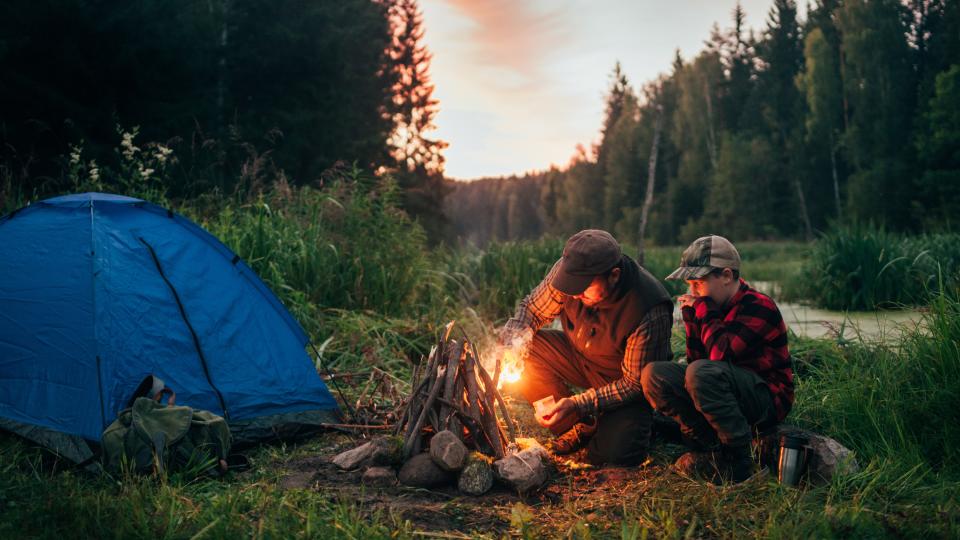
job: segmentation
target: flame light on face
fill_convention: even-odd
[[[503,353],[501,361],[501,374],[498,383],[498,387],[502,387],[503,383],[513,383],[518,381],[521,377],[523,371],[524,365],[523,361],[515,350],[511,349],[506,349]]]

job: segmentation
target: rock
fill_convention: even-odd
[[[808,464],[808,473],[813,481],[827,483],[837,474],[851,474],[859,471],[859,465],[852,451],[848,449],[832,438],[816,434],[809,438],[808,444],[811,449],[811,454]]]
[[[493,463],[494,470],[497,477],[521,493],[526,493],[539,487],[547,481],[549,475],[548,470],[549,456],[547,450],[537,444],[515,453]]]
[[[376,466],[397,464],[400,448],[395,437],[380,436],[358,447],[339,454],[332,459],[332,463],[345,470],[352,470],[364,466]]]
[[[441,469],[451,472],[458,471],[463,468],[467,460],[468,450],[461,440],[452,432],[448,430],[438,432],[431,438],[430,445],[429,454],[433,460]]]
[[[346,451],[339,454],[332,459],[333,463],[342,469],[347,470],[351,470],[357,468],[372,456],[375,450],[372,442],[367,442],[351,450]]]
[[[829,483],[836,474],[850,474],[859,471],[859,465],[852,451],[848,449],[834,439],[799,427],[787,425],[779,425],[774,431],[763,436],[759,441],[761,460],[776,475],[778,470],[779,448],[780,437],[784,435],[799,436],[807,439],[807,446],[809,450],[808,461],[804,477],[808,481],[815,484]]]
[[[397,475],[392,468],[379,466],[377,467],[369,467],[364,473],[361,479],[362,484],[380,487],[390,487],[395,485],[397,481]]]
[[[399,480],[402,484],[415,487],[422,487],[426,488],[433,487],[447,483],[452,479],[452,475],[435,464],[429,453],[420,453],[409,459],[401,468],[399,474]]]
[[[458,480],[458,489],[462,492],[471,495],[481,495],[487,492],[492,486],[494,481],[492,468],[488,458],[478,453],[474,452],[468,458],[465,466],[460,473]]]

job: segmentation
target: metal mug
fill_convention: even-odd
[[[781,484],[791,486],[797,486],[806,468],[809,455],[809,449],[806,445],[808,442],[806,438],[794,435],[783,435],[780,440],[780,448],[778,464],[778,479]]]

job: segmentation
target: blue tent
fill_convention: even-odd
[[[186,218],[139,199],[99,193],[88,193],[54,198],[30,205],[0,219],[0,413],[1,427],[20,426],[27,436],[60,433],[96,442],[146,376],[154,374],[177,392],[177,403],[225,415],[236,435],[249,427],[252,438],[301,424],[333,420],[338,408],[306,351],[307,335],[271,291],[245,263],[217,239]]]

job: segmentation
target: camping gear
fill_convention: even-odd
[[[156,472],[160,474],[182,470],[191,470],[196,473],[220,474],[227,471],[227,458],[231,444],[230,432],[226,422],[223,418],[208,411],[196,410],[186,406],[175,405],[175,394],[167,388],[156,393],[155,398],[139,397],[134,400],[132,407],[122,410],[115,421],[104,431],[101,441],[103,463],[106,470],[119,473],[126,464],[136,473]],[[168,391],[170,395],[165,406],[160,400]]]
[[[140,199],[88,192],[40,201],[0,218],[0,426],[38,442],[79,463],[93,456],[89,447],[125,407],[136,386],[149,374],[155,374],[177,391],[180,402],[227,418],[236,445],[279,436],[295,435],[326,422],[338,422],[338,408],[306,351],[308,336],[272,292],[244,262],[217,239],[186,218]]]
[[[797,486],[805,470],[808,457],[808,452],[805,446],[807,443],[807,439],[796,435],[783,435],[780,440],[780,448],[778,466],[778,479],[781,484],[789,486]]]

